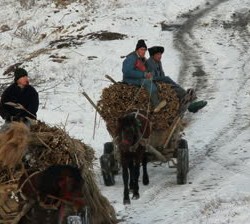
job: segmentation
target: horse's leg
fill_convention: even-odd
[[[134,199],[138,199],[140,197],[139,192],[139,185],[138,180],[139,182],[140,168],[140,164],[138,163],[139,164],[134,164],[133,167],[134,181],[133,196],[132,198]]]
[[[147,169],[147,164],[148,160],[147,162],[147,156],[145,152],[143,155],[142,163],[143,173],[143,183],[144,185],[148,185],[149,183],[149,179]]]
[[[129,163],[129,178],[130,176],[129,181],[129,188],[130,192],[133,192],[134,187],[135,183],[134,171],[133,166],[133,162],[132,159]]]
[[[123,204],[130,204],[129,192],[128,183],[129,175],[128,170],[128,166],[126,164],[122,164],[122,174],[124,186],[124,193]]]

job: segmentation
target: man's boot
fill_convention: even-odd
[[[201,109],[207,105],[207,101],[202,100],[200,101],[193,102],[189,105],[188,110],[190,112],[195,113],[199,111]]]

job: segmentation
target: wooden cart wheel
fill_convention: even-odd
[[[187,182],[187,175],[189,168],[189,158],[188,145],[186,140],[185,139],[181,139],[179,143],[179,145],[177,153],[177,184],[186,184]]]
[[[105,186],[113,186],[115,183],[114,173],[112,167],[112,158],[110,158],[114,155],[110,154],[104,154],[100,157],[100,161],[102,172],[102,174]]]
[[[120,168],[119,167],[119,163],[115,155],[117,152],[116,150],[115,152],[115,147],[113,143],[114,142],[106,142],[104,145],[104,154],[108,154],[110,155],[111,167],[113,174],[116,175],[118,174]]]
[[[112,142],[106,142],[104,145],[104,154],[111,154],[114,150],[114,146]]]

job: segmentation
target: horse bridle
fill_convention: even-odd
[[[129,114],[125,116],[128,116],[133,115],[136,121],[136,126],[131,127],[131,130],[132,128],[134,132],[136,128],[137,133],[139,137],[139,138],[134,144],[129,147],[129,151],[131,152],[135,152],[138,147],[141,143],[144,138],[143,137],[146,131],[147,125],[146,125],[145,126],[143,130],[143,132],[142,133],[140,126],[141,126],[140,123],[140,119],[139,121],[137,117],[140,116],[146,120],[146,124],[147,124],[148,122],[149,124],[149,120],[148,117],[147,117],[141,113],[140,113],[138,109],[136,112],[132,112]],[[122,143],[124,143],[128,145],[131,143],[127,141],[122,137]],[[122,134],[123,136],[123,131]]]
[[[27,171],[24,167],[24,173],[26,177],[26,178],[21,185],[18,190],[17,193],[19,193],[19,194],[23,200],[27,200],[27,197],[23,194],[22,189],[25,185],[28,182],[32,189],[35,194],[36,192],[36,195],[39,199],[39,195],[36,189],[31,180],[32,177],[41,172],[42,171],[36,171],[29,175],[27,172]]]

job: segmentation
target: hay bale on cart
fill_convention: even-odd
[[[91,147],[78,140],[71,137],[61,128],[54,126],[52,127],[42,122],[38,121],[37,124],[32,126],[30,131],[26,131],[26,126],[21,123],[13,122],[10,127],[6,132],[0,134],[0,223],[9,224],[17,224],[33,206],[32,201],[20,200],[20,191],[19,184],[20,178],[24,173],[28,174],[33,172],[34,170],[41,171],[53,165],[63,165],[67,164],[76,166],[81,170],[81,174],[84,180],[83,189],[84,201],[88,210],[86,223],[94,223],[98,224],[111,223],[117,223],[117,221],[114,209],[106,198],[101,193],[95,181],[95,176],[93,171],[94,151]],[[18,156],[13,149],[10,153],[9,158],[13,158],[6,161],[2,156],[7,153],[6,146],[11,147],[20,147],[20,138],[23,136],[19,136],[19,142],[13,140],[14,133],[21,124],[25,130],[22,134],[28,142],[23,144],[23,155],[21,152]]]
[[[133,110],[143,111],[151,122],[152,128],[148,146],[149,155],[151,161],[173,162],[173,167],[177,167],[177,184],[185,184],[187,180],[188,162],[188,148],[186,139],[182,139],[183,123],[182,121],[183,115],[189,105],[189,101],[180,102],[174,89],[168,84],[161,82],[157,83],[160,98],[167,100],[167,105],[158,113],[153,113],[153,109],[150,104],[149,96],[145,89],[119,82],[117,82],[103,89],[101,97],[97,104],[98,111],[106,123],[107,130],[114,139],[113,143],[109,142],[104,144],[104,153],[101,160],[102,171],[105,185],[109,186],[114,184],[114,174],[117,173],[117,162],[119,159],[119,155],[117,153],[115,142],[115,133],[118,119]],[[177,163],[175,162],[177,156]]]

